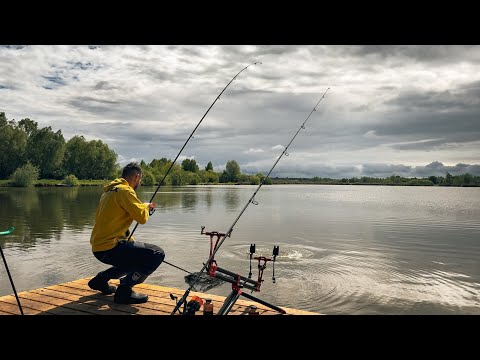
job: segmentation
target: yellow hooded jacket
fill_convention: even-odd
[[[134,220],[141,224],[145,224],[149,217],[149,208],[148,203],[144,203],[139,200],[134,189],[128,183],[124,178],[117,178],[104,187],[104,192],[101,197],[96,212],[96,217],[90,240],[93,252],[109,250],[116,246],[119,240],[124,240],[128,238],[128,231],[131,224]],[[135,240],[131,236],[130,241]]]

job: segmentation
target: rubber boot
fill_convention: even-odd
[[[135,285],[141,283],[149,276],[138,272],[134,272],[129,274],[120,280],[120,284],[117,289],[114,296],[114,302],[118,304],[137,304],[144,303],[148,301],[148,295],[146,295],[134,292],[132,288]]]
[[[116,286],[110,285],[109,286],[108,280],[110,279],[100,276],[97,275],[88,282],[88,285],[91,289],[100,291],[101,293],[105,295],[109,295],[115,293],[117,289]]]
[[[109,285],[108,281],[113,278],[117,279],[126,274],[127,273],[116,268],[113,267],[99,273],[93,278],[88,282],[88,285],[91,289],[100,291],[103,295],[108,295],[112,294],[116,292],[117,286]]]

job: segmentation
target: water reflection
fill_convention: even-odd
[[[237,191],[225,191],[224,194],[224,200],[226,209],[231,211],[236,210],[238,209],[239,199],[239,192]]]
[[[207,208],[210,209],[212,205],[212,190],[211,188],[207,188],[205,194],[205,203],[207,204]]]
[[[93,226],[95,208],[99,197],[99,192],[96,188],[81,192],[79,197],[79,188],[75,187],[69,188],[53,188],[1,188],[0,193],[0,216],[3,226],[15,226],[15,232],[6,241],[13,241],[21,243],[25,246],[33,246],[38,240],[59,239],[59,235],[65,227],[82,230],[85,226]]]
[[[164,210],[180,208],[187,211],[195,210],[198,200],[198,195],[195,188],[181,187],[162,187],[157,193],[154,201],[157,205],[157,209],[161,209]],[[141,187],[137,192],[139,198],[145,202],[150,200],[155,190],[153,187]]]
[[[196,207],[197,201],[197,193],[194,191],[185,191],[181,193],[180,192],[181,198],[182,209],[186,210],[187,211],[194,211]]]
[[[250,243],[257,243],[256,255],[271,257],[273,245],[281,245],[275,266],[275,285],[271,280],[273,269],[269,263],[259,297],[273,304],[332,314],[424,314],[436,313],[480,314],[480,242],[480,189],[422,188],[331,186],[279,186],[265,187],[258,196],[259,206],[251,206],[236,226],[232,238],[228,238],[216,257],[222,267],[243,275],[248,274],[249,264],[248,251]],[[12,235],[0,237],[0,241],[19,292],[89,276],[106,267],[91,256],[89,238],[102,187],[79,187],[75,188],[0,188],[0,230],[15,226]],[[200,226],[205,224],[208,231],[225,231],[252,193],[255,187],[239,186],[162,187],[155,199],[162,216],[153,216],[146,225],[138,228],[138,239],[155,243],[166,251],[167,260],[191,272],[199,270],[209,251],[208,237],[200,235]],[[163,265],[149,279],[149,283],[185,289],[186,277],[177,269]],[[231,291],[230,283],[213,286],[198,283],[197,288],[209,287],[209,293],[225,296]],[[12,293],[4,267],[0,266],[0,296]],[[148,201],[155,191],[155,187],[141,187],[138,192],[141,201]]]

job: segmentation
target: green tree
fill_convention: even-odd
[[[454,178],[451,174],[447,172],[446,175],[445,179],[445,183],[448,185],[452,185],[453,181],[453,177]]]
[[[249,180],[250,180],[250,185],[259,185],[260,183],[260,178],[255,175],[251,175]]]
[[[209,161],[205,169],[207,171],[213,171],[213,166],[211,161]]]
[[[199,173],[199,174],[201,178],[201,182],[208,183],[218,183],[219,181],[219,177],[217,173],[213,171],[209,170],[209,171],[204,170],[200,170]]]
[[[266,176],[262,174],[264,173],[257,173],[255,176],[258,178],[261,183],[265,177]],[[265,185],[271,185],[272,183],[272,181],[270,177],[268,177],[264,182]],[[318,180],[318,177],[317,178]]]
[[[169,175],[171,180],[171,185],[176,186],[181,186],[187,184],[187,176],[185,172],[179,171],[171,171],[173,172]]]
[[[240,174],[241,174],[240,170],[240,166],[238,164],[235,160],[231,160],[227,162],[226,167],[226,172],[228,177],[228,181],[235,182],[238,180]]]
[[[142,173],[143,171],[142,178],[142,185],[147,186],[151,186],[155,185],[155,178],[151,170],[145,167],[145,170],[142,166]]]
[[[36,131],[36,123],[33,124],[26,119],[22,126],[29,132],[26,151],[26,157],[34,165],[38,166],[40,170],[40,176],[43,178],[62,178],[64,175],[61,170],[65,149],[65,140],[60,130],[53,132],[51,127],[46,127]]]
[[[182,167],[184,171],[193,172],[195,172],[194,173],[199,171],[199,168],[194,159],[184,159],[181,164]]]
[[[91,151],[87,153],[86,161],[96,165],[91,167],[89,172],[86,178],[97,179],[109,179],[115,177],[115,172],[117,160],[118,156],[116,152],[110,149],[107,144],[104,143],[100,140],[93,140],[88,143],[88,147]]]
[[[198,173],[188,172],[187,173],[187,178],[186,180],[189,185],[196,185],[200,183],[201,182],[201,178],[199,174]]]
[[[72,186],[78,186],[79,184],[79,182],[76,176],[72,174],[66,176],[63,181],[66,184]]]
[[[29,136],[33,133],[37,131],[38,127],[38,123],[28,118],[26,118],[19,121],[18,126],[21,130],[25,132],[27,136]]]
[[[227,170],[222,170],[224,171],[220,174],[219,178],[219,182],[221,183],[225,183],[230,181],[229,178],[229,176],[227,172],[225,171]]]
[[[25,164],[26,160],[25,157],[25,151],[27,144],[27,134],[16,124],[15,120],[8,121],[4,112],[0,112],[0,179],[6,179],[19,167]]]
[[[64,167],[68,173],[73,174],[81,179],[86,179],[87,169],[92,164],[86,164],[84,161],[84,155],[87,151],[87,142],[83,136],[73,136],[68,142],[67,140],[64,156]]]
[[[34,182],[38,179],[39,175],[39,168],[33,165],[29,161],[25,165],[15,170],[11,177],[12,184],[15,186],[28,187],[32,186]]]
[[[164,157],[160,159],[153,159],[151,163],[149,165],[150,167],[155,168],[161,169],[166,165],[168,164],[169,165],[171,164],[171,160],[169,160]]]
[[[427,179],[420,179],[412,178],[414,179],[410,179],[407,183],[408,185],[419,186],[433,186],[433,182],[431,180]]]
[[[109,179],[117,176],[117,168],[116,164],[118,155],[100,140],[94,140],[87,142],[83,136],[75,136],[67,142],[65,151],[64,162],[64,166],[67,172],[75,175],[81,179]]]

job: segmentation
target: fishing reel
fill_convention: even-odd
[[[195,312],[199,310],[202,306],[203,305],[203,301],[200,297],[196,296],[193,296],[188,302],[184,302],[183,305],[183,311],[179,309],[178,310],[181,315],[195,315]],[[175,300],[177,306],[180,302],[176,300],[179,298],[177,297],[172,294],[170,294],[170,296],[171,300]]]

